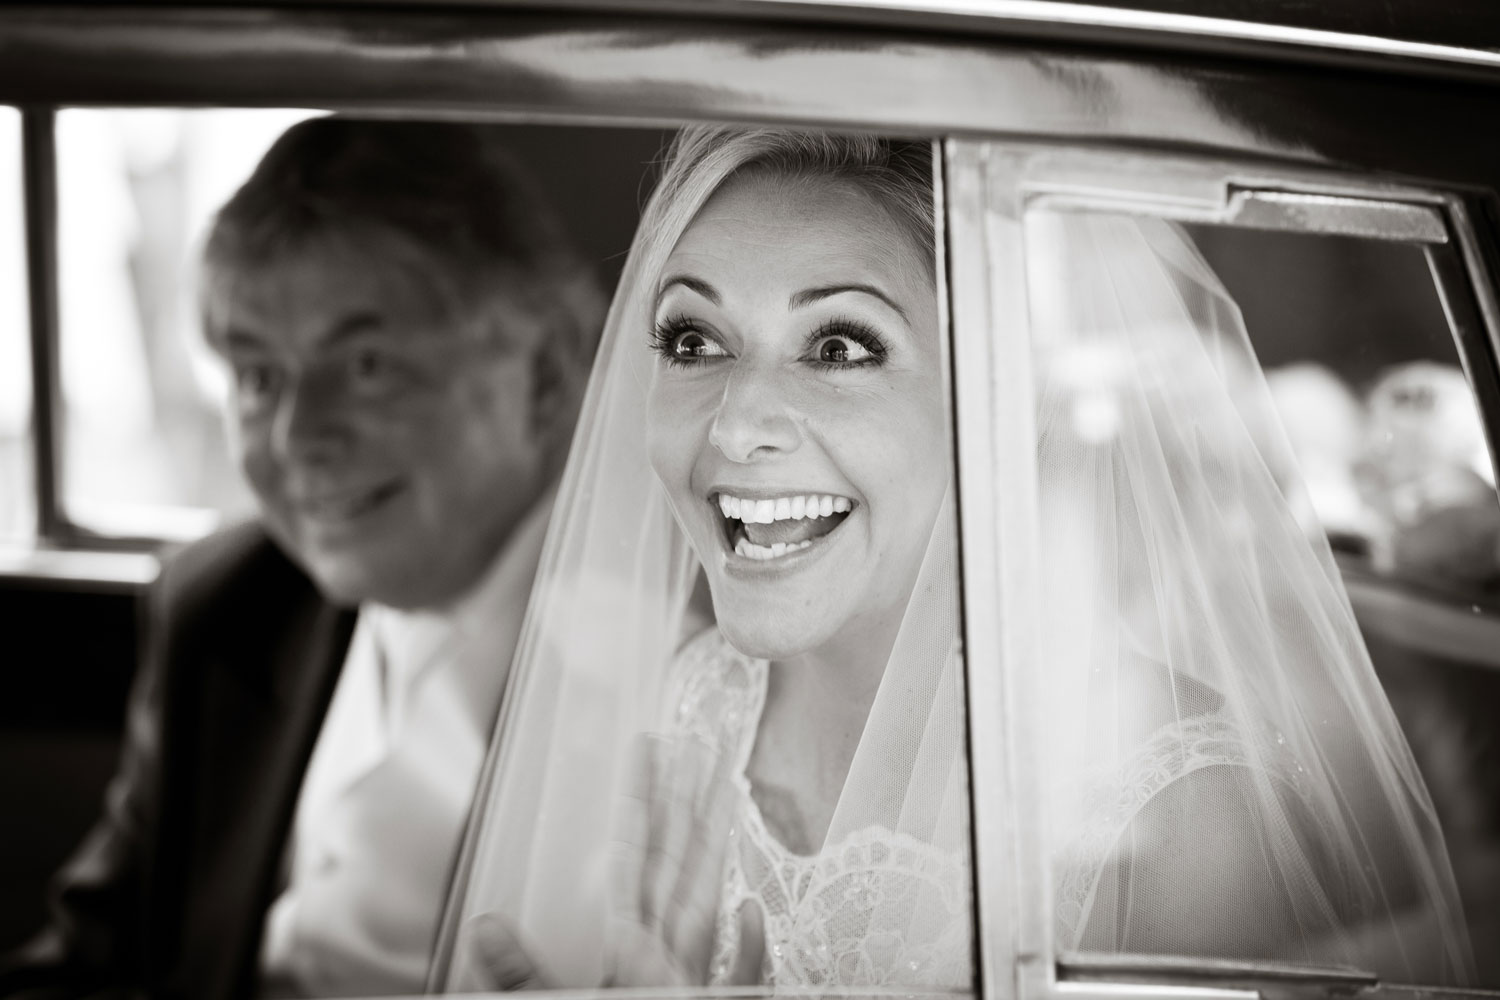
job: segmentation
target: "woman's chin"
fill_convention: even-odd
[[[742,654],[755,658],[776,661],[791,659],[819,646],[827,639],[831,629],[813,629],[787,615],[766,614],[751,616],[740,613],[729,615],[718,613],[716,617],[719,629],[729,644]]]

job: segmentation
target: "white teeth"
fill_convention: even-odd
[[[847,497],[828,495],[802,495],[758,500],[744,499],[721,493],[718,497],[718,503],[724,518],[741,520],[747,523],[769,524],[779,520],[824,517],[837,513],[846,513],[852,510],[854,504]]]
[[[805,549],[811,545],[811,540],[806,540],[794,543],[775,543],[769,547],[757,545],[742,537],[736,544],[735,550],[738,555],[752,559],[764,561],[781,557],[789,553]]]

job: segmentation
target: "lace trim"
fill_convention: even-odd
[[[1158,793],[1185,776],[1213,766],[1232,766],[1264,770],[1301,795],[1303,768],[1290,757],[1279,734],[1251,742],[1232,719],[1216,712],[1161,726],[1122,766],[1093,783],[1081,802],[1082,825],[1055,858],[1056,902],[1055,915],[1060,944],[1067,948],[1079,948],[1098,883],[1116,843],[1141,809]]]
[[[739,654],[714,630],[692,641],[678,657],[669,704],[675,706],[672,728],[676,733],[698,737],[735,756],[740,799],[728,851],[711,964],[710,985],[726,984],[740,959],[740,915],[743,906],[756,905],[761,913],[765,948],[760,973],[763,982],[780,985],[914,985],[964,988],[971,985],[969,898],[970,876],[966,857],[878,826],[858,830],[809,857],[788,851],[767,828],[744,775],[764,705],[768,664]]]

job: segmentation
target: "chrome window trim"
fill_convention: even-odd
[[[153,582],[158,574],[161,563],[156,556],[148,553],[73,550],[6,544],[0,546],[0,580],[23,580],[40,588],[61,587],[73,589],[132,592]]]
[[[1022,751],[1041,744],[1029,734],[1036,717],[1025,710],[1027,672],[1010,666],[1035,661],[1035,595],[1028,583],[1036,574],[1036,486],[1031,455],[1006,452],[1005,445],[1033,438],[1027,431],[1003,437],[997,433],[996,399],[1021,399],[1020,413],[1031,413],[1030,340],[994,336],[992,331],[1027,328],[1020,200],[996,205],[992,179],[996,172],[1021,169],[1024,160],[999,161],[984,142],[950,139],[945,145],[947,172],[948,287],[954,356],[965,359],[952,367],[956,435],[963,641],[969,730],[976,915],[975,961],[984,996],[1021,1000],[1047,995],[1054,983],[1050,868],[1039,828],[1024,819],[1041,815],[1040,767]]]
[[[21,145],[26,266],[26,286],[32,390],[32,419],[30,441],[32,452],[36,531],[40,539],[56,539],[67,533],[61,509],[59,483],[62,463],[60,342],[57,241],[57,197],[55,131],[55,111],[50,107],[21,107],[22,141]]]
[[[1379,36],[1207,16],[1044,0],[819,0],[815,5],[803,0],[739,0],[739,5],[748,8],[837,8],[864,13],[878,12],[933,17],[958,18],[966,22],[981,21],[1008,27],[1056,27],[1099,29],[1152,39],[1165,36],[1182,41],[1244,42],[1301,50],[1322,58],[1330,50],[1394,60],[1457,65],[1500,71],[1500,52]]]

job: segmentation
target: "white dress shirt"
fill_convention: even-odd
[[[341,674],[303,783],[290,839],[288,883],[268,912],[260,961],[263,996],[339,996],[420,993],[458,844],[535,574],[551,503],[550,494],[526,515],[477,586],[445,612],[405,612],[374,604],[362,605]]]

